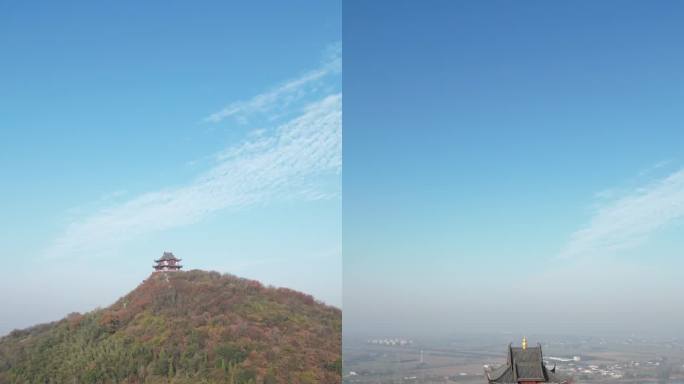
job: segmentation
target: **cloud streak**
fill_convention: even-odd
[[[238,208],[285,199],[317,199],[329,197],[340,191],[327,191],[319,180],[326,175],[338,175],[341,167],[341,94],[333,94],[311,103],[302,110],[298,116],[282,124],[273,130],[256,136],[228,149],[216,157],[216,163],[188,185],[143,194],[72,222],[45,253],[50,257],[61,257],[104,249],[138,236],[148,233],[195,223],[210,214],[228,208]]]
[[[614,253],[632,248],[641,244],[651,235],[676,220],[684,217],[684,168],[663,178],[627,192],[620,196],[611,198],[601,204],[588,224],[583,228],[573,233],[570,240],[560,253],[560,257],[565,258],[591,257]]]
[[[341,46],[339,43],[330,46],[327,50],[326,58],[321,66],[314,70],[308,72],[297,78],[289,80],[270,90],[261,94],[255,96],[249,100],[233,102],[222,109],[204,118],[204,122],[215,123],[221,122],[225,119],[233,117],[239,122],[246,122],[248,116],[275,110],[281,110],[287,107],[294,102],[301,99],[306,95],[316,91],[321,85],[321,81],[329,75],[341,73]]]

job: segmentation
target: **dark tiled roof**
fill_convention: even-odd
[[[489,383],[517,383],[523,381],[532,381],[558,383],[564,382],[544,366],[541,348],[541,345],[524,349],[517,347],[511,347],[509,344],[507,360],[507,363],[490,372],[486,372]]]
[[[511,367],[508,365],[502,365],[488,374],[489,382],[504,383],[514,383],[515,381],[513,377],[513,373]]]
[[[523,380],[527,381],[530,380],[545,381],[546,379],[544,374],[544,370],[541,364],[529,363],[516,363],[516,369],[518,380]]]
[[[541,346],[539,345],[535,347],[530,347],[523,349],[519,347],[510,347],[509,353],[512,353],[513,361],[519,363],[541,363],[542,361]]]
[[[174,254],[171,252],[164,252],[161,258],[157,260],[155,260],[156,262],[168,260],[173,260],[180,261],[180,259],[176,258]]]

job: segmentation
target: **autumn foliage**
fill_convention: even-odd
[[[0,340],[0,383],[255,383],[273,384],[298,383],[338,383],[341,379],[341,313],[339,309],[319,303],[311,296],[288,289],[265,287],[258,282],[212,272],[191,271],[154,274],[133,291],[108,308],[84,314],[71,314],[61,321],[11,333]]]

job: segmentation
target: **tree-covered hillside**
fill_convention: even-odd
[[[196,270],[187,272],[155,273],[137,288],[110,307],[85,314],[72,314],[60,321],[13,332],[0,340],[0,383],[65,383],[269,383],[338,383],[341,379],[341,310],[317,302],[310,296],[289,289],[264,287],[258,282],[221,274]]]

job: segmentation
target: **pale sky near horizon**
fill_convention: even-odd
[[[682,336],[684,309],[681,304],[684,230],[684,71],[684,6],[678,2],[612,1],[591,2],[493,1],[372,2],[351,0],[344,3],[344,203],[343,213],[344,333],[397,337],[420,333],[509,332],[516,335],[546,332],[571,333],[660,333]]]
[[[3,267],[0,274],[0,333],[60,318],[70,312],[104,307],[136,287],[152,270],[152,261],[168,249],[182,259],[186,269],[215,270],[303,291],[331,305],[341,306],[341,11],[339,2],[250,3],[173,3],[161,2],[76,3],[5,2],[0,7],[0,85],[0,184],[0,239]]]

